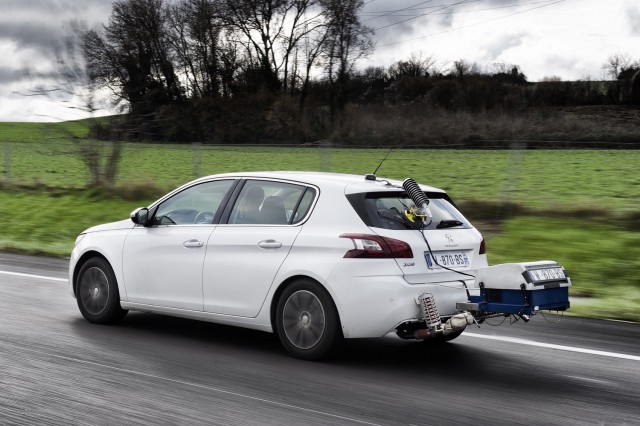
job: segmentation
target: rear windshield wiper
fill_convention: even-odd
[[[463,223],[457,220],[442,220],[436,227],[436,229],[441,229],[454,227],[463,225]]]

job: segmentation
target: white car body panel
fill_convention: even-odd
[[[178,226],[138,227],[131,230],[126,239],[123,250],[123,273],[127,290],[127,300],[136,303],[199,311],[203,311],[202,288],[203,283],[202,266],[205,257],[206,243],[215,228],[213,225],[176,225]],[[184,247],[190,242],[201,242],[202,246]]]
[[[122,301],[121,305],[123,309],[142,312],[146,312],[173,316],[228,325],[240,326],[246,328],[269,332],[274,331],[269,320],[260,321],[259,317],[252,318],[235,316],[198,311],[141,304]]]
[[[122,273],[122,251],[125,239],[129,232],[135,225],[128,219],[121,221],[101,225],[90,228],[83,233],[83,236],[73,249],[70,258],[70,271],[69,282],[71,294],[75,297],[74,284],[74,272],[77,272],[76,267],[79,261],[85,253],[97,253],[106,259],[111,265],[115,273],[121,298],[127,300],[127,294]]]
[[[97,253],[106,258],[115,272],[123,308],[165,314],[272,331],[271,309],[282,284],[295,277],[309,277],[324,286],[336,305],[344,336],[350,338],[384,336],[404,321],[419,319],[421,314],[416,297],[426,292],[433,293],[440,315],[444,316],[456,314],[455,303],[467,299],[464,285],[473,286],[473,278],[452,272],[428,270],[424,256],[427,246],[418,230],[393,230],[369,227],[364,223],[344,195],[365,192],[403,191],[398,181],[366,181],[363,176],[302,172],[254,172],[203,177],[171,192],[149,207],[154,206],[185,188],[205,181],[217,179],[265,179],[315,186],[318,190],[309,218],[297,225],[276,226],[246,225],[190,225],[141,227],[127,220],[88,229],[73,250],[70,265],[70,285],[73,294],[74,276],[81,265],[79,261],[85,254]],[[412,246],[413,259],[370,259],[344,258],[345,253],[354,247],[351,240],[339,235],[348,234],[376,234],[404,241]],[[460,249],[468,250],[471,266],[462,272],[472,275],[473,269],[487,265],[486,255],[477,254],[482,237],[475,228],[431,230],[425,232],[433,251],[444,250],[449,241],[444,235],[449,233]],[[277,249],[258,247],[258,242],[272,239],[283,244]],[[183,243],[192,240],[204,242],[202,247],[184,248]],[[420,185],[422,190],[433,193],[445,193],[439,189]]]
[[[260,310],[277,273],[288,254],[302,226],[221,225],[220,225],[212,234],[206,248],[207,252],[203,270],[204,281],[202,288],[204,299],[204,310],[208,312],[245,317],[255,317]]]

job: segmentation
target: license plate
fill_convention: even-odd
[[[532,269],[528,270],[529,275],[534,283],[536,282],[540,282],[556,280],[562,280],[566,278],[565,274],[562,268],[555,267],[553,268],[548,268]]]
[[[425,252],[425,256],[428,268],[432,270],[437,269],[441,269],[442,267],[449,268],[465,268],[470,266],[466,251],[442,251],[442,252],[433,252],[434,258],[429,252]]]

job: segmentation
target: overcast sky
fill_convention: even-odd
[[[361,21],[374,30],[375,52],[369,59],[361,61],[359,66],[388,65],[414,55],[431,56],[444,71],[457,59],[477,64],[483,71],[493,71],[493,63],[518,64],[530,82],[549,76],[556,76],[566,80],[603,78],[602,66],[609,55],[619,53],[640,61],[640,2],[636,0],[545,0],[366,0]],[[50,85],[46,77],[52,71],[55,52],[68,30],[68,21],[78,19],[93,27],[107,21],[112,2],[108,0],[0,0],[0,121],[54,121],[82,118],[87,114],[76,108],[82,104],[56,95],[49,100],[41,96],[29,96],[36,87]],[[100,114],[113,113],[105,108]]]

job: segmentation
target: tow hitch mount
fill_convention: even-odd
[[[570,307],[568,295],[568,289],[571,285],[571,281],[564,268],[552,261],[501,264],[478,269],[476,273],[476,279],[477,287],[470,290],[469,302],[457,302],[457,309],[470,312],[478,319],[497,314],[516,315],[526,322],[533,315],[542,310],[564,311]]]
[[[461,312],[447,318],[443,325],[433,295],[429,293],[422,294],[416,300],[424,320],[406,322],[397,327],[396,332],[400,338],[423,340],[441,335],[445,336],[460,332],[473,323],[479,324],[486,319],[513,315],[525,322],[529,321],[530,317],[543,310],[563,311],[570,308],[568,289],[571,285],[571,280],[564,268],[553,261],[540,261],[536,262],[510,263],[479,268],[475,274],[475,285],[467,288],[468,300],[456,303],[456,309]]]

